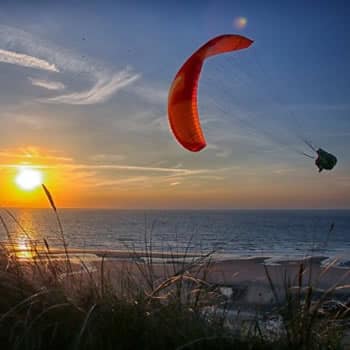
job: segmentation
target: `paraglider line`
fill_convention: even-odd
[[[306,153],[302,152],[300,152],[300,154],[312,159],[314,159],[316,158]]]
[[[308,140],[302,138],[302,141],[315,152],[317,153],[317,151],[315,147],[310,143],[312,142],[306,141]]]

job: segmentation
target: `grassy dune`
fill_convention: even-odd
[[[0,216],[1,223],[8,235],[9,246],[2,246],[0,264],[0,349],[9,349],[190,349],[345,349],[344,336],[348,329],[349,303],[332,301],[335,292],[344,286],[337,286],[321,293],[312,284],[306,284],[308,266],[301,263],[297,280],[291,281],[286,278],[282,300],[267,270],[266,274],[276,299],[269,310],[258,311],[251,317],[243,317],[239,313],[231,314],[232,302],[221,291],[219,286],[208,283],[205,277],[211,263],[211,256],[191,257],[165,271],[161,279],[155,273],[151,242],[145,239],[146,260],[134,255],[133,263],[137,270],[137,274],[125,268],[111,275],[105,267],[105,258],[101,258],[97,271],[92,271],[83,260],[79,261],[71,257],[55,203],[48,189],[43,187],[57,219],[59,237],[62,241],[63,258],[58,259],[52,254],[49,243],[45,239],[40,243],[30,245],[30,258],[21,258],[13,248],[15,244],[7,227],[7,220],[14,220],[29,240],[29,235],[12,213],[6,212],[6,217]]]

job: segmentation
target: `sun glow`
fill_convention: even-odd
[[[20,168],[16,177],[15,180],[16,183],[21,189],[29,191],[34,189],[41,185],[43,181],[43,177],[41,172],[37,170],[35,170],[31,168]]]

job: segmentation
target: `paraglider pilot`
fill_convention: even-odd
[[[337,162],[337,158],[333,155],[319,148],[317,151],[316,150],[318,156],[315,162],[316,166],[318,167],[320,173],[323,169],[329,170],[332,170],[336,164]]]

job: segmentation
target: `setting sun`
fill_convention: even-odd
[[[28,168],[20,168],[15,180],[17,185],[22,189],[25,190],[32,190],[41,185],[42,183],[42,174],[40,171]]]

